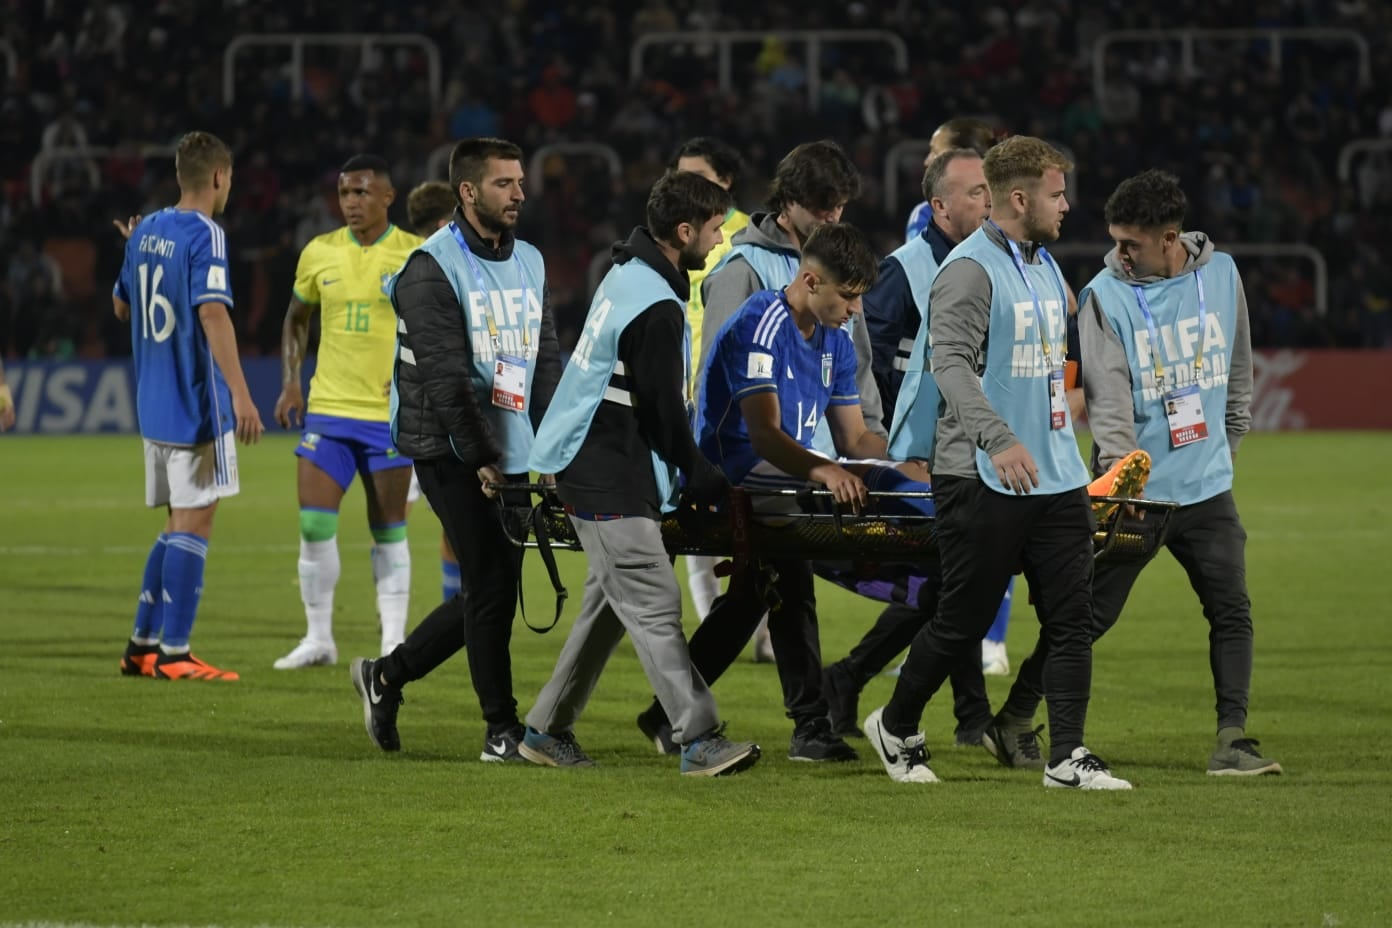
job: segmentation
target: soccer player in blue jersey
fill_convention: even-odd
[[[387,210],[396,197],[384,159],[358,154],[341,166],[337,191],[346,226],[312,239],[301,253],[282,335],[282,392],[274,408],[278,423],[288,429],[303,421],[304,434],[296,450],[300,540],[298,572],[308,631],[294,649],[273,664],[279,670],[337,663],[337,650],[333,635],[334,594],[341,568],[336,538],[341,500],[356,476],[361,476],[366,499],[382,653],[388,653],[404,639],[409,604],[410,554],[406,534],[406,511],[412,463],[394,447],[388,428],[390,381],[398,323],[383,287],[422,239],[390,223]],[[321,322],[317,364],[306,405],[301,387],[301,367],[307,351],[310,318],[317,310]]]
[[[205,132],[191,132],[180,140],[176,153],[176,176],[182,194],[178,204],[142,219],[131,232],[112,298],[115,316],[131,323],[138,418],[144,445],[147,506],[167,508],[168,518],[147,559],[133,630],[120,664],[122,674],[162,679],[237,680],[239,674],[212,666],[191,654],[190,638],[202,592],[208,543],[218,502],[239,492],[234,437],[249,445],[257,441],[264,430],[241,369],[229,311],[233,307],[226,237],[212,218],[226,207],[232,176],[232,153],[222,141]]]
[[[756,292],[716,333],[705,368],[698,426],[700,449],[735,483],[762,489],[802,488],[811,483],[827,487],[837,503],[858,511],[867,501],[867,484],[876,489],[920,488],[927,475],[920,465],[878,466],[868,463],[885,457],[885,438],[866,427],[856,387],[856,350],[844,327],[860,309],[860,296],[874,283],[876,259],[863,234],[851,226],[833,223],[820,225],[805,239],[793,279],[784,289]],[[810,563],[770,557],[779,602],[769,612],[768,626],[774,644],[786,711],[795,725],[787,756],[796,761],[849,761],[858,757],[854,749],[830,730],[821,683],[822,670]],[[731,578],[729,591],[718,600],[698,633],[706,644],[692,651],[693,667],[711,684],[724,672],[753,633],[763,610],[762,571],[744,569]],[[825,417],[838,454],[862,463],[842,463],[812,450],[813,436]],[[640,717],[639,726],[657,743],[661,732],[661,708],[655,703]],[[788,497],[754,497],[756,512],[782,512],[797,504]]]

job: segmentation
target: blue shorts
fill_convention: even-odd
[[[366,480],[377,471],[412,466],[412,461],[398,452],[393,445],[388,423],[366,421],[321,414],[310,414],[305,417],[304,429],[300,443],[296,446],[295,455],[307,459],[328,475],[346,492],[356,473]]]

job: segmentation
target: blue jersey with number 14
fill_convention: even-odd
[[[856,358],[853,344],[847,331],[818,324],[810,337],[804,339],[779,290],[755,292],[721,328],[707,358],[698,427],[699,446],[708,459],[721,468],[731,482],[740,483],[758,462],[739,403],[744,397],[761,392],[775,392],[779,404],[781,429],[805,448],[811,448],[814,433],[828,406],[860,404],[856,384]]]
[[[170,207],[144,218],[131,234],[114,294],[129,306],[136,382],[138,420],[143,438],[171,445],[194,445],[207,442],[235,427],[229,388],[215,362],[198,314],[199,305],[216,302],[232,308],[226,238],[222,228],[200,212]]]

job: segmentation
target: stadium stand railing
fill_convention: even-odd
[[[1392,138],[1381,137],[1358,138],[1342,146],[1338,156],[1337,167],[1339,180],[1347,183],[1353,179],[1353,169],[1355,161],[1359,156],[1377,152],[1392,152]]]
[[[909,68],[908,46],[903,37],[889,30],[867,29],[823,29],[819,30],[749,30],[653,32],[637,37],[630,49],[630,81],[637,83],[645,74],[644,55],[649,48],[657,46],[714,46],[717,57],[718,86],[722,92],[729,93],[734,90],[732,46],[738,43],[763,44],[770,40],[803,44],[806,50],[806,89],[810,106],[815,110],[821,98],[821,46],[827,42],[872,43],[887,45],[893,53],[896,71],[903,75]]]
[[[432,106],[438,108],[442,101],[442,68],[439,47],[429,37],[416,33],[302,33],[292,34],[276,33],[256,34],[249,33],[235,36],[223,51],[223,103],[230,107],[236,102],[237,83],[235,77],[236,58],[239,52],[251,47],[288,47],[290,51],[290,84],[292,99],[298,101],[303,98],[305,70],[304,51],[307,46],[359,47],[365,57],[380,46],[418,48],[425,56],[429,89]]]

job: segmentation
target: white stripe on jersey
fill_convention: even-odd
[[[774,339],[781,324],[788,314],[780,299],[766,309],[755,332],[754,343],[772,349]]]
[[[209,229],[211,245],[211,254],[213,258],[226,261],[226,247],[224,230],[210,218],[200,212],[194,212],[198,217]]]

